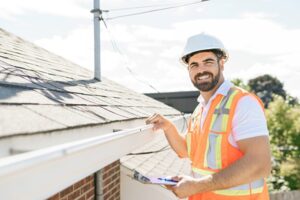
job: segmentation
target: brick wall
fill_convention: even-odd
[[[97,183],[98,183],[96,195],[97,195],[98,199],[103,200],[120,200],[120,162],[119,160],[105,167],[97,173],[97,179],[98,179]]]
[[[95,192],[94,175],[91,175],[81,180],[65,189],[49,198],[48,200],[90,200],[94,200],[95,196]]]
[[[81,180],[65,189],[49,198],[48,200],[95,200],[93,199],[102,200],[120,200],[120,161],[118,160],[103,168],[95,174],[89,176]]]

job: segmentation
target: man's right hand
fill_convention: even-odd
[[[172,148],[181,158],[186,157],[188,157],[187,148],[184,136],[182,136],[179,134],[177,129],[175,125],[169,120],[160,114],[153,114],[153,115],[149,117],[146,121],[146,124],[153,124],[153,130],[155,131],[159,129],[161,129],[163,130],[168,141],[168,142]]]
[[[153,130],[155,131],[161,129],[165,132],[170,129],[170,128],[174,126],[174,124],[169,120],[162,115],[160,114],[155,113],[146,120],[146,124],[153,124]]]

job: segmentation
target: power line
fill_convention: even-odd
[[[112,34],[108,28],[106,21],[115,19],[120,18],[144,14],[154,12],[182,7],[188,6],[201,3],[210,0],[202,0],[198,1],[177,5],[171,4],[171,5],[175,5],[163,8],[156,9],[140,12],[132,13],[124,15],[121,15],[113,17],[103,18],[102,13],[111,11],[136,9],[150,7],[156,7],[161,6],[170,5],[170,4],[159,4],[161,5],[155,4],[157,5],[142,6],[130,7],[117,9],[105,10],[98,10],[101,14],[99,20],[103,22],[108,32],[110,37],[110,41],[114,50],[118,53],[124,58],[125,57],[121,50],[119,49],[115,39],[114,38]],[[158,93],[160,93],[155,87],[143,80],[138,79],[129,66],[128,63],[127,59],[125,59],[125,67],[134,78],[140,82],[147,85],[149,87],[156,91]]]
[[[188,6],[201,3],[209,0],[200,0],[202,1],[197,1],[189,3],[181,4],[182,5],[171,6],[163,8],[161,8],[150,10],[139,12],[133,13],[122,15],[120,15],[118,16],[105,18],[105,20],[112,20],[116,19],[121,18],[132,16],[145,14],[148,13],[160,11],[164,10],[173,9],[175,8]]]
[[[115,40],[113,35],[109,29],[107,25],[107,24],[103,18],[102,20],[104,25],[107,30],[107,31],[109,35],[111,44],[115,52],[117,52],[123,59],[125,63],[125,67],[130,74],[138,81],[146,85],[157,92],[158,93],[160,93],[154,86],[147,82],[143,80],[137,78],[136,74],[133,72],[129,66],[129,64],[124,54],[120,49],[117,44],[116,40]]]
[[[158,153],[171,149],[169,145],[167,145],[161,148],[161,149],[150,151],[142,152],[132,153],[126,154],[129,155],[140,155],[151,154]]]
[[[109,11],[122,11],[131,10],[135,10],[139,9],[148,8],[159,7],[172,5],[179,4],[183,4],[185,2],[187,1],[182,2],[172,3],[158,4],[143,6],[139,6],[129,7],[121,8],[109,9]]]

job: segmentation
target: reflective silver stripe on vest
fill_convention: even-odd
[[[222,124],[224,115],[222,114],[218,114],[215,118],[215,119],[211,128],[212,131],[221,133],[222,132],[226,131],[224,130],[222,130]]]
[[[225,108],[218,108],[220,109],[215,109],[214,114],[229,114],[229,109]]]
[[[264,184],[264,179],[260,179],[255,181],[250,183],[251,184],[246,184],[238,186],[223,190],[218,190],[214,191],[214,193],[229,196],[237,196],[254,194],[261,193],[263,192]]]
[[[227,189],[228,190],[250,190],[250,185],[251,183],[251,189],[256,189],[262,187],[264,185],[264,181],[265,180],[261,179],[250,183],[250,184],[246,184],[234,187]]]
[[[234,93],[235,89],[233,88],[231,88],[228,93],[222,100],[219,107],[214,111],[214,116],[215,120],[210,123],[212,123],[211,130],[215,132],[224,132],[225,130],[223,130],[225,126],[225,129],[227,128],[227,124],[223,124],[224,119],[223,121],[224,116],[229,116],[229,109],[225,107],[231,95]]]
[[[231,88],[226,96],[222,98],[221,102],[216,106],[212,119],[210,126],[210,131],[208,136],[208,140],[206,149],[204,162],[204,166],[213,169],[221,169],[222,167],[222,160],[221,143],[224,132],[227,130],[229,114],[229,108],[226,108],[226,104],[227,106],[229,98],[237,91],[233,88]]]
[[[213,193],[220,194],[230,196],[245,195],[249,195],[250,193],[254,194],[255,193],[260,193],[263,191],[264,183],[264,179],[260,179],[255,181],[254,181],[249,184],[245,184],[222,190],[213,191],[215,192]],[[193,176],[196,178],[200,178],[207,175],[212,174],[213,174],[213,172],[195,168],[193,166],[192,170],[193,172]]]
[[[220,144],[222,136],[221,134],[210,133],[209,136],[208,141],[209,139],[209,144],[207,152],[207,166],[212,169],[219,169],[222,168],[220,160],[218,163],[218,155],[219,157],[221,153],[219,148],[218,150],[216,147],[222,145]]]

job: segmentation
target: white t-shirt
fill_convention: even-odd
[[[269,134],[267,127],[266,119],[263,111],[258,101],[254,98],[250,96],[244,96],[239,100],[233,117],[232,126],[232,131],[229,136],[228,140],[233,146],[238,147],[236,141],[254,137],[259,136],[268,136]],[[225,80],[218,89],[215,93],[209,100],[207,104],[205,104],[205,100],[201,95],[197,98],[200,105],[203,109],[201,120],[201,129],[203,126],[203,124],[208,112],[211,103],[214,98],[219,94],[226,95],[230,89],[233,85],[229,80]]]

